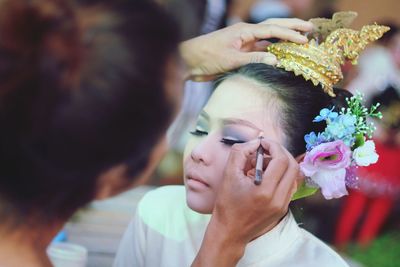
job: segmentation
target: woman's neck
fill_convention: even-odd
[[[31,227],[24,225],[20,227],[9,227],[9,225],[0,225],[0,267],[17,267],[21,266],[28,267],[51,267],[52,265],[47,255],[46,250],[53,238],[62,227],[64,223],[57,223],[38,227]]]

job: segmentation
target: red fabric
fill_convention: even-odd
[[[344,201],[342,210],[338,220],[335,238],[335,244],[339,246],[347,244],[351,239],[355,233],[355,229],[362,215],[365,214],[365,220],[359,224],[360,229],[356,239],[360,245],[367,245],[377,236],[381,227],[389,215],[394,203],[394,198],[398,197],[400,190],[400,147],[395,147],[383,144],[375,141],[377,153],[379,154],[379,158],[378,162],[367,167],[358,168],[357,173],[360,180],[359,184],[360,190],[351,190],[349,195]]]
[[[369,198],[362,192],[353,190],[345,200],[337,225],[335,237],[335,243],[338,247],[347,244],[352,239],[357,224],[361,216],[366,213],[365,219],[362,223],[356,239],[358,244],[363,245],[368,245],[378,234],[381,227],[390,213],[394,202],[391,197],[384,196],[373,198]]]
[[[360,190],[371,197],[387,195],[394,197],[399,194],[400,190],[400,147],[385,145],[379,142],[375,141],[376,146],[376,150],[379,156],[378,162],[367,167],[359,167],[357,173],[360,180]]]

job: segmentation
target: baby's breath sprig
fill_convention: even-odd
[[[357,92],[354,96],[345,99],[348,105],[347,109],[342,107],[341,114],[349,114],[355,116],[356,119],[355,128],[356,126],[355,135],[359,137],[363,136],[367,136],[368,138],[372,138],[372,135],[376,128],[373,122],[368,122],[366,118],[375,118],[382,119],[382,112],[378,111],[379,103],[372,105],[370,109],[366,108],[363,104],[363,93]]]

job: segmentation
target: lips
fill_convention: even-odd
[[[202,185],[207,187],[211,187],[210,186],[203,178],[196,174],[191,172],[188,172],[186,176],[188,184],[189,183],[195,185]]]

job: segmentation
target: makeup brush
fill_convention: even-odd
[[[263,168],[264,158],[264,150],[261,144],[261,143],[257,150],[256,155],[256,166],[255,175],[255,179],[254,181],[255,185],[260,185],[262,181]],[[263,138],[264,138],[263,136],[263,132],[262,132],[259,134],[260,143]]]

